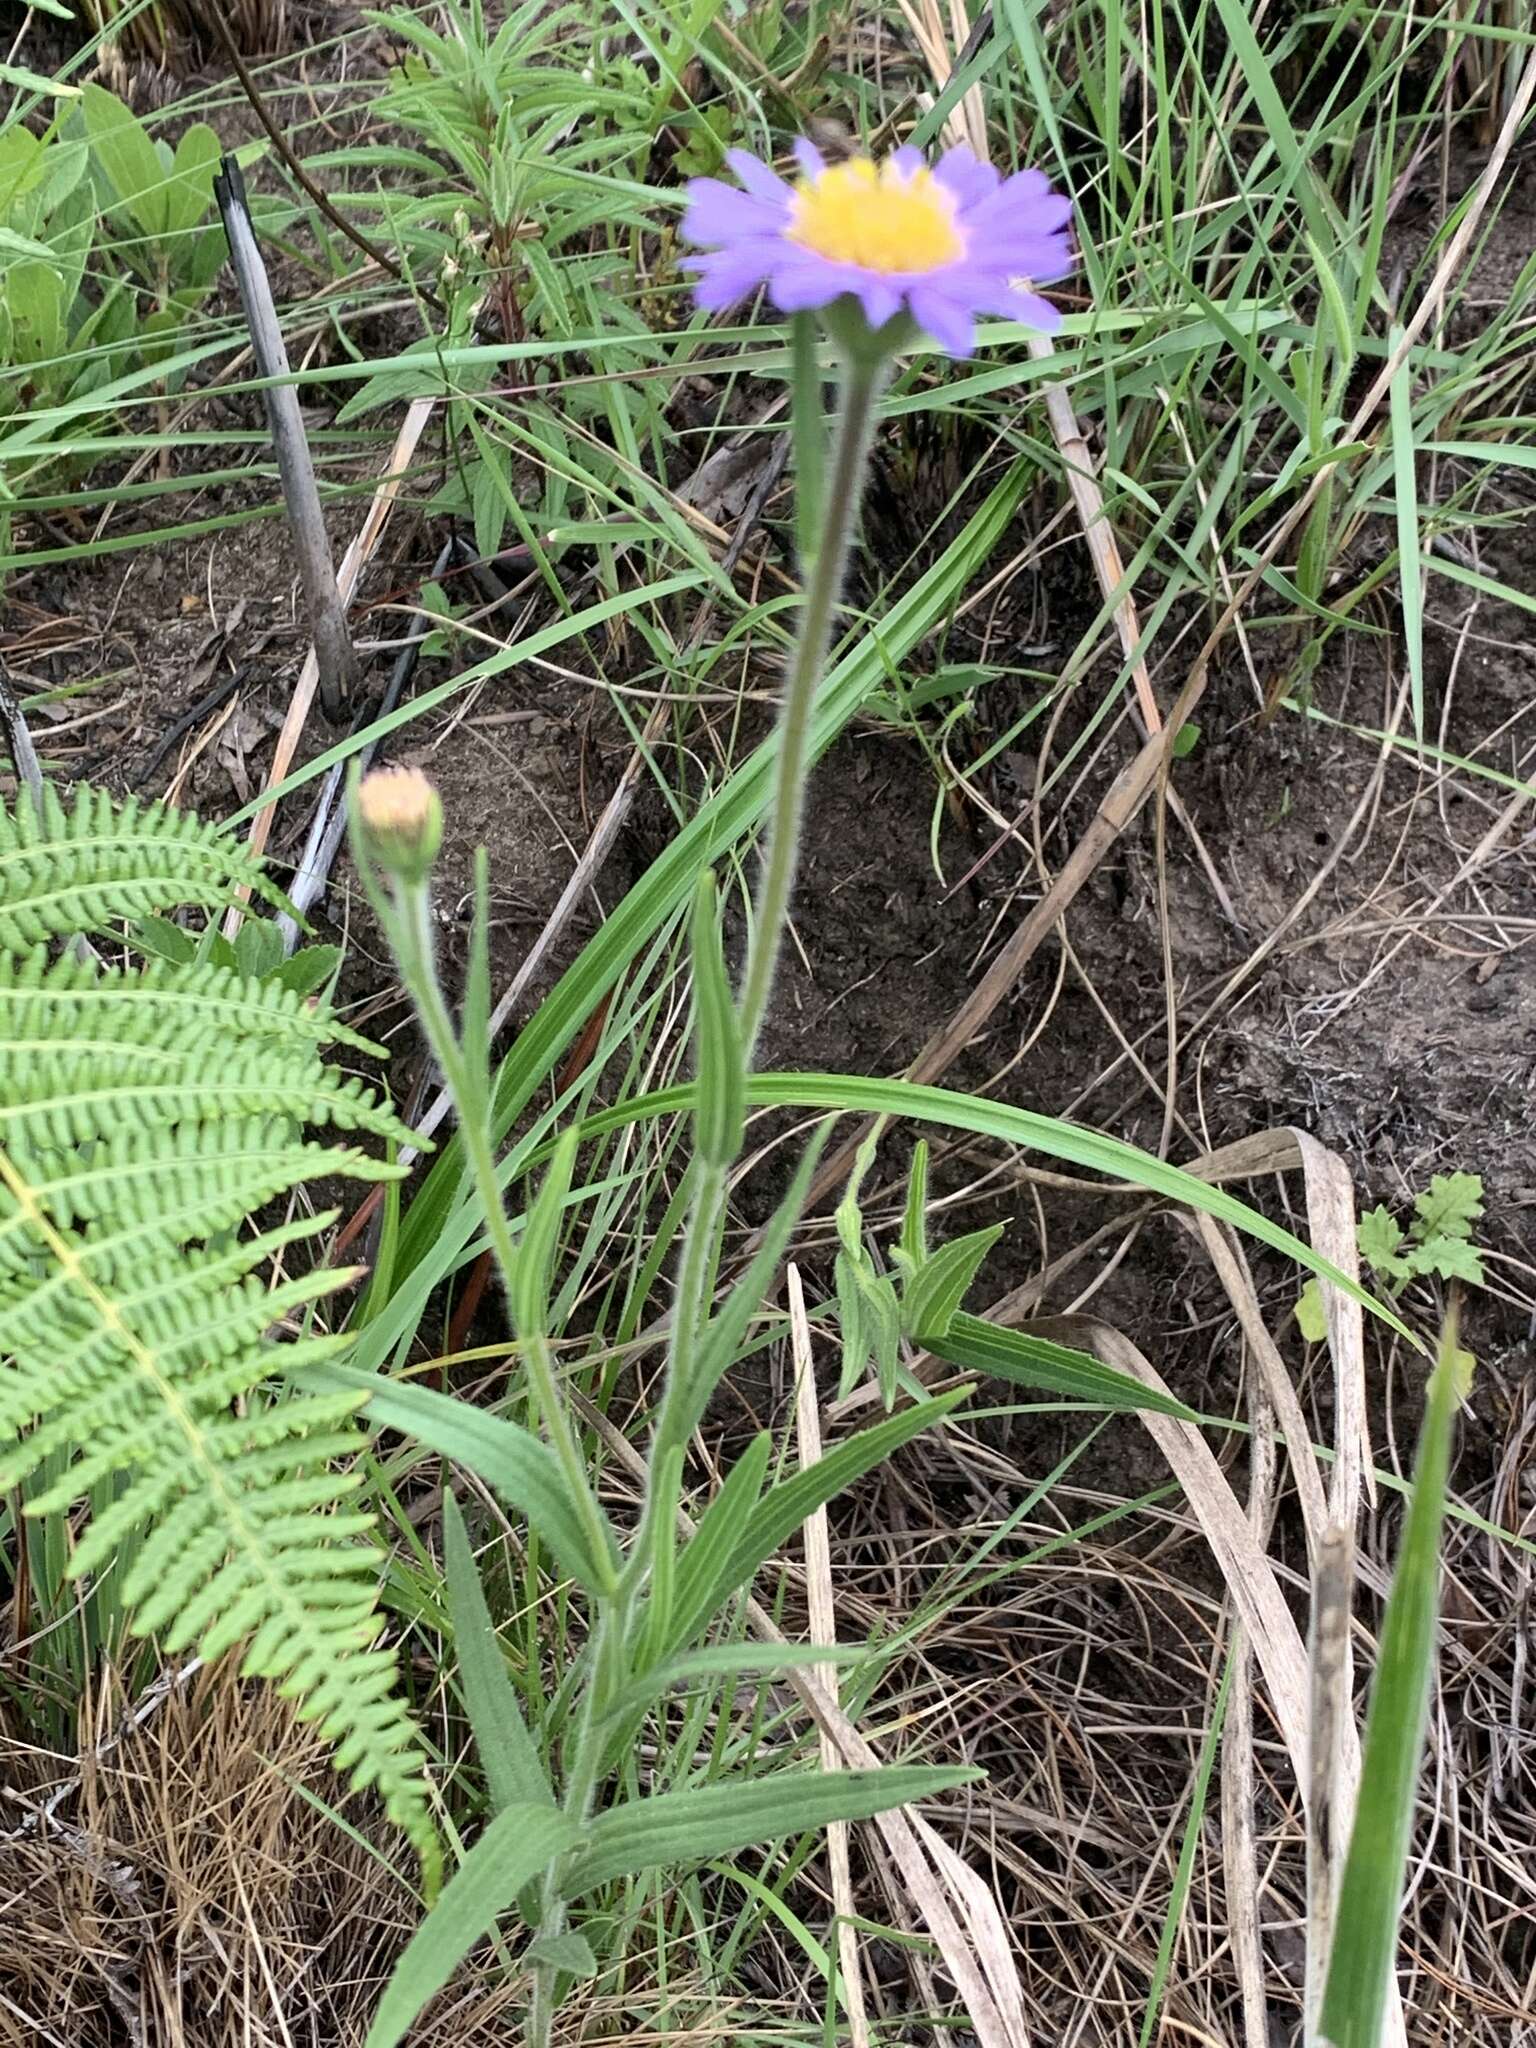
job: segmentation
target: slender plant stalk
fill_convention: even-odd
[[[509,1303],[513,1301],[514,1248],[498,1182],[488,1114],[488,1077],[456,1034],[435,968],[428,881],[401,880],[395,890],[397,963],[455,1105],[491,1247]],[[612,1702],[628,1677],[626,1655],[635,1595],[633,1585],[616,1577],[607,1592],[597,1597],[590,1656],[591,1668],[563,1772],[561,1810],[579,1822],[589,1816],[601,1774],[604,1730]],[[592,1556],[600,1561],[609,1555],[609,1540],[559,1385],[547,1334],[541,1328],[518,1332],[535,1403],[582,1518]],[[534,1964],[526,2038],[529,2048],[547,2048],[554,2020],[558,1965],[541,1959]],[[539,1934],[552,1939],[565,1930],[567,1910],[560,1888],[566,1858],[556,1858],[543,1879]]]
[[[858,513],[863,472],[889,363],[872,357],[849,356],[845,365],[817,546],[805,574],[804,596],[782,698],[767,839],[738,1005],[742,1057],[749,1070],[771,993],[798,870],[815,698],[829,651]],[[692,1414],[698,1344],[707,1321],[729,1186],[728,1164],[695,1160],[695,1189],[679,1264],[667,1368],[648,1466],[647,1496],[640,1535],[630,1557],[625,1579],[636,1586],[649,1569],[656,1544],[674,1540],[658,1484],[667,1451],[681,1446]]]
[[[828,655],[836,610],[844,581],[860,497],[860,485],[888,363],[867,358],[850,358],[845,367],[818,549],[808,568],[804,597],[781,709],[774,786],[765,851],[739,1004],[742,1045],[749,1069],[770,998],[797,874],[815,698]]]
[[[769,830],[737,1011],[742,1065],[749,1067],[771,993],[797,874],[814,704],[829,650],[858,509],[861,480],[887,364],[873,355],[854,355],[845,367],[825,496],[782,703]],[[588,1669],[575,1728],[562,1753],[561,1810],[577,1823],[587,1819],[599,1788],[611,1711],[629,1677],[636,1616],[660,1544],[674,1544],[675,1479],[698,1389],[700,1343],[707,1329],[732,1165],[725,1157],[697,1156],[690,1214],[679,1267],[664,1389],[653,1437],[642,1523],[623,1570],[595,1595]],[[436,974],[430,910],[429,855],[420,872],[393,871],[391,928],[399,968],[453,1101],[494,1257],[515,1310],[514,1247],[499,1187],[490,1124],[487,1048],[460,1041]],[[559,1386],[546,1331],[520,1328],[518,1334],[536,1408],[581,1515],[594,1559],[610,1557],[609,1538]],[[529,2048],[548,2048],[556,2012],[559,1963],[536,1956],[525,2038]],[[539,1937],[550,1941],[567,1927],[562,1882],[566,1858],[556,1858],[542,1880]]]
[[[397,962],[430,1046],[460,1112],[460,1128],[494,1258],[510,1300],[516,1253],[501,1197],[489,1127],[486,1080],[475,1072],[457,1035],[435,969],[428,883],[424,881],[396,883]],[[609,1554],[609,1538],[591,1490],[587,1469],[561,1394],[546,1333],[520,1332],[524,1360],[536,1405],[582,1521],[592,1557],[600,1564]]]

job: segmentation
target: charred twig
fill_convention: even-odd
[[[339,800],[346,765],[339,762],[328,772],[289,894],[295,911],[301,918],[323,893],[346,827],[346,813]],[[409,684],[433,621],[424,614],[419,616],[405,645],[401,648],[380,702],[359,715],[359,722],[384,720],[395,709]],[[285,911],[277,920],[285,955],[291,954],[298,938],[298,922]],[[432,579],[441,577],[451,557],[452,541],[443,547],[432,570]],[[372,740],[359,753],[359,770],[366,773],[380,742]]]
[[[263,379],[268,420],[300,568],[319,673],[319,696],[325,716],[338,722],[355,678],[356,660],[334,570],[310,454],[267,274],[251,223],[242,175],[235,157],[226,154],[215,187],[246,316],[255,361]]]
[[[212,23],[246,96],[283,163],[318,210],[350,242],[371,261],[439,311],[442,303],[430,289],[418,286],[397,261],[350,222],[309,175],[280,128],[243,59],[219,5],[208,8],[206,18]]]
[[[132,778],[139,787],[151,780],[166,757],[183,737],[205,719],[220,709],[242,686],[253,672],[254,662],[244,662],[237,666],[173,721],[146,762]]]

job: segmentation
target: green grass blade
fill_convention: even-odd
[[[1229,1649],[1207,1731],[1199,1755],[1173,1887],[1159,1941],[1137,2048],[1149,2048],[1167,1985],[1175,1946],[1189,1896],[1196,1853],[1202,1836],[1211,1779],[1219,1750],[1230,1696],[1235,1660]]]
[[[550,1447],[519,1425],[432,1390],[385,1378],[349,1365],[326,1364],[299,1376],[305,1385],[319,1389],[364,1391],[369,1397],[364,1413],[376,1427],[400,1430],[477,1474],[509,1505],[526,1515],[563,1568],[589,1591],[602,1596],[612,1582],[613,1562],[592,1557],[579,1516],[570,1500],[563,1472]]]
[[[1441,1528],[1444,1514],[1455,1412],[1466,1390],[1471,1362],[1458,1346],[1455,1311],[1447,1316],[1428,1396],[1402,1544],[1382,1624],[1379,1661],[1367,1716],[1358,1803],[1342,1878],[1319,2023],[1320,2042],[1331,2048],[1378,2048],[1395,1950],[1436,1654]]]
[[[467,1713],[495,1812],[503,1812],[517,1805],[554,1807],[555,1799],[528,1730],[494,1628],[458,1504],[451,1490],[444,1488],[444,1541],[447,1594]]]
[[[1223,1190],[1127,1143],[1060,1120],[983,1098],[898,1079],[815,1073],[754,1074],[748,1081],[748,1100],[754,1107],[795,1107],[899,1118],[971,1132],[1042,1153],[1123,1181],[1216,1217],[1292,1258],[1307,1271],[1326,1279],[1406,1338],[1411,1335],[1394,1313],[1298,1238]],[[694,1089],[684,1084],[628,1101],[587,1118],[582,1134],[590,1139],[632,1123],[689,1111]]]
[[[1412,398],[1412,363],[1406,354],[1390,381],[1389,412],[1404,640],[1409,671],[1414,736],[1422,740],[1424,728],[1423,579],[1418,518],[1418,502]],[[1395,326],[1390,332],[1394,348],[1401,338],[1401,330]]]
[[[993,1325],[964,1311],[957,1311],[942,1337],[921,1339],[932,1354],[946,1362],[1020,1385],[1060,1393],[1114,1410],[1157,1412],[1195,1423],[1197,1415],[1185,1405],[1104,1364],[1088,1354],[1043,1339]]]
[[[700,1528],[708,1527],[709,1541],[701,1544],[697,1536],[683,1554],[678,1570],[671,1641],[676,1645],[688,1643],[738,1590],[747,1585],[764,1561],[801,1527],[808,1516],[919,1434],[946,1418],[970,1394],[967,1388],[920,1402],[833,1446],[815,1463],[773,1486],[742,1515],[739,1533],[729,1547],[719,1542],[724,1489]],[[748,1496],[744,1487],[730,1496],[733,1508]]]

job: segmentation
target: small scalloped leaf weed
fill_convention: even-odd
[[[1411,1279],[1431,1276],[1481,1286],[1485,1278],[1479,1251],[1471,1241],[1475,1226],[1483,1214],[1483,1184],[1480,1175],[1459,1172],[1434,1176],[1428,1188],[1416,1197],[1413,1216],[1405,1230],[1383,1203],[1362,1214],[1356,1231],[1360,1256],[1395,1299]],[[1326,1335],[1326,1319],[1316,1280],[1309,1280],[1293,1311],[1305,1341],[1322,1342]]]

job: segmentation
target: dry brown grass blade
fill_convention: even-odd
[[[1353,1183],[1342,1159],[1298,1127],[1283,1127],[1236,1141],[1188,1163],[1185,1171],[1214,1184],[1301,1168],[1311,1245],[1350,1279],[1359,1281],[1359,1263]],[[1363,1311],[1359,1303],[1325,1280],[1319,1282],[1328,1320],[1328,1340],[1335,1384],[1335,1457],[1327,1504],[1327,1519],[1354,1528],[1364,1486],[1374,1504],[1373,1466],[1366,1409]],[[1274,1399],[1290,1445],[1292,1424],[1287,1421],[1285,1390],[1277,1383]],[[1314,1499],[1308,1530],[1315,1543],[1321,1532]],[[1268,1365],[1271,1348],[1258,1350],[1262,1367]]]
[[[1287,1447],[1308,1540],[1309,1553],[1315,1556],[1327,1519],[1326,1497],[1310,1434],[1291,1376],[1262,1316],[1246,1258],[1228,1231],[1208,1215],[1198,1214],[1193,1218],[1196,1230],[1235,1311],[1242,1330],[1257,1363],[1264,1390]]]
[[[416,449],[437,401],[433,397],[412,400],[361,529],[348,548],[336,576],[343,606],[351,603],[365,568],[376,550]],[[265,786],[269,793],[288,776],[318,685],[318,664],[311,646],[289,703]],[[265,851],[275,817],[275,804],[269,801],[255,814],[248,837],[249,852],[258,857]],[[232,937],[240,922],[239,909],[231,912],[225,931]]]
[[[838,1821],[826,1830],[837,1935],[841,1993],[852,2048],[870,2048],[871,2037],[866,2006],[849,1855],[849,1825]],[[799,1461],[802,1471],[820,1461],[822,1454],[820,1417],[808,1318],[799,1271],[792,1262],[785,1273],[794,1371]],[[803,1528],[808,1606],[812,1641],[831,1646],[838,1640],[827,1513],[823,1505],[808,1518]],[[835,1664],[814,1667],[813,1675],[832,1700],[839,1698]],[[836,1745],[824,1731],[819,1738],[824,1769],[839,1769],[842,1759]]]
[[[1028,2035],[1011,1934],[992,1887],[919,1815],[912,1815],[912,1824],[917,1837],[949,1891],[1011,2039],[1028,2048]]]
[[[1297,1625],[1282,1595],[1274,1569],[1198,1426],[1147,1412],[1140,1417],[1184,1491],[1241,1616],[1268,1689],[1273,1714],[1306,1802],[1313,1788],[1313,1747],[1310,1735],[1312,1695],[1311,1668]],[[1030,1333],[1086,1350],[1159,1392],[1172,1391],[1135,1345],[1113,1328],[1085,1315],[1038,1319],[1021,1325]],[[1330,1829],[1335,1852],[1348,1833],[1360,1771],[1360,1738],[1352,1715],[1341,1713],[1332,1750]],[[1401,2002],[1394,1985],[1384,2023],[1383,2048],[1408,2048]],[[1339,1696],[1350,1698],[1345,1669]]]
[[[964,0],[949,0],[949,21],[946,25],[940,0],[901,0],[902,12],[938,90],[942,91],[952,69],[951,50],[963,49],[973,26]],[[985,159],[988,153],[985,101],[979,84],[970,88],[952,111],[945,125],[953,141],[965,143],[980,158]]]
[[[1245,2048],[1269,2048],[1269,2004],[1261,1942],[1261,1896],[1255,1834],[1255,1777],[1253,1715],[1252,1654],[1249,1636],[1239,1622],[1232,1632],[1231,1654],[1233,1663],[1221,1752],[1222,1846],[1228,1926],[1242,1999]],[[1250,1405],[1252,1430],[1248,1521],[1257,1545],[1266,1546],[1273,1517],[1277,1460],[1269,1392],[1262,1379],[1254,1388]]]
[[[1299,1630],[1280,1589],[1276,1573],[1199,1427],[1165,1415],[1146,1411],[1139,1417],[1183,1488],[1243,1621],[1268,1687],[1278,1729],[1288,1749],[1300,1784],[1307,1783],[1307,1659]],[[1138,1348],[1119,1331],[1087,1315],[1035,1319],[1026,1326],[1030,1332],[1087,1352],[1161,1394],[1174,1392]]]
[[[963,1897],[957,1892],[948,1863],[937,1872],[924,1849],[917,1824],[901,1808],[877,1816],[875,1823],[908,1888],[912,1905],[927,1925],[962,2002],[981,2048],[1030,2048],[1022,2027],[1011,2022],[1007,2011],[1022,2013],[1023,2003],[1002,1916],[992,1896],[970,1872]],[[788,1680],[821,1731],[835,1743],[848,1767],[877,1768],[882,1760],[838,1706],[808,1674],[793,1671]],[[767,1611],[754,1599],[747,1606],[753,1632],[766,1642],[785,1641]],[[985,1963],[961,1920],[970,1921],[975,1913],[988,1925],[989,1939]],[[1006,2011],[999,2007],[989,1980],[1001,1970],[1010,1984]]]
[[[1307,1807],[1307,1934],[1306,2039],[1312,2039],[1323,1994],[1326,1961],[1333,1932],[1334,1909],[1353,1801],[1345,1729],[1353,1726],[1350,1629],[1354,1587],[1354,1537],[1350,1528],[1334,1523],[1324,1533],[1314,1566],[1312,1611],[1309,1650],[1312,1693],[1309,1726],[1311,1766]]]

